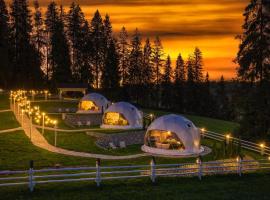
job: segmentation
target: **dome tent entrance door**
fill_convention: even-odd
[[[174,132],[161,130],[152,130],[148,132],[145,137],[145,144],[146,144],[150,147],[165,149],[178,150],[182,151],[186,148],[185,147],[183,143],[180,139]]]

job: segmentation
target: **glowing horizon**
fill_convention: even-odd
[[[236,0],[220,0],[218,1],[212,0],[145,0],[75,0],[81,7],[87,20],[90,21],[93,16],[94,12],[98,9],[103,17],[107,12],[110,16],[114,32],[118,33],[121,27],[125,26],[130,37],[137,27],[142,34],[144,40],[147,35],[152,41],[157,34],[161,38],[165,54],[169,54],[174,62],[180,52],[185,60],[193,51],[195,47],[199,47],[203,53],[204,59],[204,71],[209,73],[211,79],[218,79],[222,74],[227,80],[236,76],[235,70],[237,66],[233,61],[237,53],[239,41],[235,40],[235,36],[241,32],[241,27],[243,20],[242,13],[249,0],[238,1]],[[63,4],[66,12],[68,10],[72,0],[57,0],[56,4]],[[39,0],[41,6],[44,13],[50,0]],[[33,3],[30,0],[30,5]]]

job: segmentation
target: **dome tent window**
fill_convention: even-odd
[[[79,109],[77,113],[103,113],[104,110],[108,107],[110,103],[105,97],[100,94],[96,93],[90,93],[86,95],[80,100],[79,107]]]
[[[128,121],[125,118],[121,113],[111,112],[109,112],[105,114],[103,121],[104,124],[109,125],[116,125],[125,126],[129,125]]]
[[[117,129],[141,129],[143,126],[143,114],[136,107],[131,104],[127,102],[116,102],[118,103],[113,103],[109,108],[105,110],[103,117],[103,123],[100,128]]]
[[[98,105],[97,107],[93,101],[81,101],[80,106],[79,110],[80,108],[80,110],[89,111],[89,110],[93,111],[97,111],[99,110]]]

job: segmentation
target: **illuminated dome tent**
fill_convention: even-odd
[[[80,100],[78,113],[102,113],[102,110],[105,111],[109,105],[109,101],[102,95],[97,93],[91,93],[86,95]]]
[[[192,156],[197,155],[204,151],[204,148],[200,144],[200,132],[191,121],[180,115],[171,114],[169,115],[165,115],[154,120],[148,128],[144,140],[144,144],[141,149],[145,152],[153,154],[173,156]]]
[[[129,103],[125,102],[119,102],[112,104],[105,112],[103,118],[103,123],[101,126],[101,128],[123,129],[138,129],[143,127],[143,114],[136,107]]]

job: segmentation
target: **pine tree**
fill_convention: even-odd
[[[15,87],[22,87],[35,88],[41,85],[42,77],[42,73],[40,67],[41,67],[41,63],[39,54],[31,43],[32,22],[29,7],[27,0],[13,0],[11,7],[11,14],[10,12],[11,20],[11,38],[12,46],[11,55],[13,59],[12,62],[13,67],[12,72],[13,76],[12,79]]]
[[[134,95],[134,99],[138,102],[139,97],[141,93],[140,88],[141,83],[142,85],[142,78],[141,80],[142,72],[143,54],[142,50],[141,41],[141,36],[137,28],[136,28],[135,32],[132,38],[131,45],[131,50],[129,58],[129,69],[128,74],[129,86],[131,90],[129,94]]]
[[[45,31],[43,25],[42,11],[39,5],[39,4],[38,0],[34,0],[34,15],[33,32],[33,42],[35,45],[37,50],[40,54],[43,59],[43,48],[45,44]]]
[[[92,50],[92,63],[94,71],[95,87],[98,88],[100,87],[100,81],[102,70],[104,63],[104,50],[105,44],[104,27],[103,23],[102,18],[98,10],[95,13],[90,25]]]
[[[153,86],[154,80],[154,68],[152,60],[152,54],[153,56],[152,47],[149,38],[147,38],[144,45],[143,50],[142,69],[141,81],[142,83],[141,90],[142,98],[140,98],[140,104],[144,105],[149,107],[154,105],[154,100],[153,102],[154,96]]]
[[[9,18],[7,9],[4,0],[0,0],[0,58],[1,62],[0,69],[0,87],[4,87],[5,88],[9,87],[9,81],[11,81],[10,77],[11,75],[9,66],[10,62],[9,53],[10,46],[9,41],[9,35],[10,33],[8,24]]]
[[[188,112],[192,112],[196,111],[195,107],[197,107],[198,101],[195,96],[196,94],[195,76],[194,63],[194,58],[191,56],[190,55],[186,63],[187,73],[187,80],[186,95],[186,99],[185,106]]]
[[[243,95],[238,107],[242,110],[239,133],[246,137],[266,137],[270,132],[270,119],[269,115],[270,109],[270,66],[269,62],[270,52],[269,46],[270,36],[270,0],[252,0],[245,9],[244,16],[243,33],[237,37],[240,39],[239,49],[236,60],[239,65],[238,71],[238,78],[242,81],[240,90],[238,92]],[[246,82],[252,83],[249,86]]]
[[[179,54],[176,61],[176,66],[174,72],[174,79],[176,84],[182,83],[186,81],[186,71],[184,61],[181,55],[182,54]]]
[[[119,41],[118,39],[119,45],[119,64],[121,80],[121,85],[126,85],[127,83],[128,69],[129,51],[128,34],[125,28],[126,27],[122,27],[122,28],[119,34]]]
[[[165,108],[169,109],[172,103],[172,89],[171,84],[172,74],[171,59],[169,55],[168,54],[166,61],[164,71],[164,73],[162,77],[162,104]]]
[[[142,74],[141,79],[142,77],[142,83],[148,85],[152,83],[154,78],[153,72],[154,74],[154,72],[152,60],[152,49],[151,44],[149,38],[147,38],[145,42],[145,44],[143,48],[143,61],[142,70]]]
[[[119,72],[119,56],[117,52],[116,45],[114,40],[111,40],[107,51],[105,62],[104,71],[102,75],[102,88],[105,89],[117,89],[119,86],[120,81]]]
[[[199,83],[203,81],[203,66],[202,53],[198,47],[196,47],[194,51],[194,76],[195,82]]]
[[[158,85],[160,84],[161,74],[161,69],[163,66],[163,58],[164,54],[163,47],[161,41],[158,36],[157,36],[154,41],[153,54],[153,61],[155,69],[155,81],[156,85]]]
[[[244,14],[245,21],[242,27],[243,29],[243,33],[237,37],[241,40],[239,47],[239,49],[236,60],[239,65],[238,72],[238,76],[245,81],[249,81],[253,82],[259,80],[260,82],[264,79],[270,79],[270,71],[268,59],[269,59],[270,55],[269,43],[270,39],[270,0],[252,0],[246,8]]]
[[[185,91],[183,90],[185,90],[186,74],[186,70],[185,63],[181,55],[182,54],[179,54],[176,61],[176,64],[174,72],[174,86],[173,101],[172,99],[173,104],[173,108],[180,112],[183,112],[184,110]]]
[[[71,54],[72,70],[73,76],[75,81],[80,82],[88,83],[89,76],[85,78],[82,78],[86,76],[84,73],[90,74],[90,67],[88,63],[87,52],[85,51],[89,34],[89,30],[87,21],[86,21],[83,13],[79,5],[78,5],[73,2],[70,7],[70,9],[67,16],[67,31],[69,40],[71,44],[70,45]]]
[[[103,22],[104,26],[104,31],[105,43],[105,47],[108,48],[111,46],[113,38],[112,33],[113,35],[112,26],[110,20],[110,18],[108,14],[107,15],[106,13],[105,18]]]
[[[51,66],[52,77],[51,78],[53,84],[66,83],[71,81],[72,79],[70,58],[68,42],[65,34],[64,25],[64,15],[63,10],[60,6],[60,12],[55,2],[51,2],[48,6],[48,8],[46,14],[46,18],[45,22],[47,31],[49,35],[50,42],[50,46],[49,59]]]

